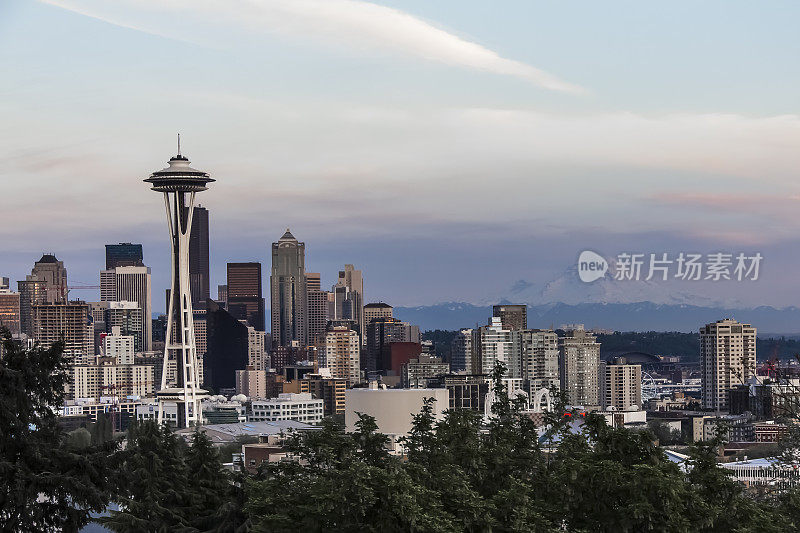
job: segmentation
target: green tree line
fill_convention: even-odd
[[[607,427],[603,418],[591,415],[577,425],[578,413],[566,413],[562,404],[546,417],[547,432],[541,439],[535,423],[522,412],[522,406],[510,400],[499,379],[503,368],[495,370],[497,402],[488,424],[472,410],[446,411],[442,418],[435,417],[431,401],[414,415],[403,458],[390,455],[373,418],[362,415],[351,434],[330,419],[318,430],[290,434],[286,445],[293,461],[263,464],[255,474],[225,471],[218,450],[202,432],[196,431],[188,444],[167,428],[149,420],[130,427],[124,449],[116,441],[76,446],[61,432],[49,407],[63,400],[64,365],[59,348],[24,350],[7,340],[0,366],[0,431],[2,494],[0,501],[0,529],[14,531],[74,531],[113,501],[121,508],[97,520],[113,531],[247,532],[331,531],[486,532],[795,531],[800,525],[800,495],[793,491],[772,495],[752,496],[716,465],[716,442],[701,443],[692,448],[687,470],[668,460],[649,432]]]

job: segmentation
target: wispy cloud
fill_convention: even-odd
[[[168,37],[197,42],[198,34],[182,31],[183,22],[191,21],[216,25],[225,24],[255,33],[278,33],[307,40],[340,43],[362,51],[383,50],[438,63],[520,78],[549,90],[572,93],[585,92],[582,88],[526,63],[503,57],[493,50],[449,32],[417,17],[387,6],[356,0],[119,0],[112,2],[103,0],[40,0],[46,3],[117,25]]]

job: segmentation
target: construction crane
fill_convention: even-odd
[[[101,287],[98,285],[91,285],[82,284],[78,285],[71,285],[67,287],[67,300],[69,299],[69,295],[70,291],[75,290],[99,290]]]

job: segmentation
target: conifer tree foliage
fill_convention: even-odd
[[[768,500],[752,499],[715,463],[716,443],[701,444],[692,449],[688,473],[667,459],[650,432],[608,427],[601,416],[589,416],[579,425],[572,423],[579,414],[567,411],[562,398],[545,420],[550,429],[542,437],[519,399],[510,398],[501,378],[505,370],[499,366],[494,374],[492,416],[485,425],[480,414],[470,411],[446,411],[441,421],[435,418],[432,401],[427,401],[413,419],[411,432],[404,440],[406,461],[388,455],[383,446],[386,441],[370,416],[361,415],[355,432],[348,434],[329,421],[319,430],[293,436],[289,447],[301,461],[267,465],[246,485],[247,501],[245,509],[255,531],[362,531],[629,532],[795,531],[800,519],[797,492],[790,492]]]
[[[191,446],[186,446],[179,435],[175,434],[168,426],[151,420],[146,420],[131,425],[128,431],[128,443],[126,449],[118,454],[119,465],[117,474],[122,481],[118,501],[121,509],[98,521],[111,530],[123,533],[145,531],[197,533],[195,532],[237,532],[246,520],[240,513],[244,498],[239,497],[239,505],[231,509],[232,497],[234,504],[237,489],[228,472],[224,470],[217,450],[205,434],[197,429],[192,436]]]
[[[0,531],[74,531],[87,523],[91,511],[102,512],[113,491],[107,474],[111,455],[116,445],[112,442],[92,447],[86,435],[67,436],[58,426],[56,409],[63,405],[65,386],[68,381],[67,362],[63,354],[63,343],[56,343],[46,350],[38,346],[28,350],[13,342],[7,329],[0,333],[3,346],[3,356],[0,360]]]

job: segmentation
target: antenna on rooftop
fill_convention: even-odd
[[[178,133],[177,136],[177,155],[179,156],[181,155],[180,142],[180,133]]]

